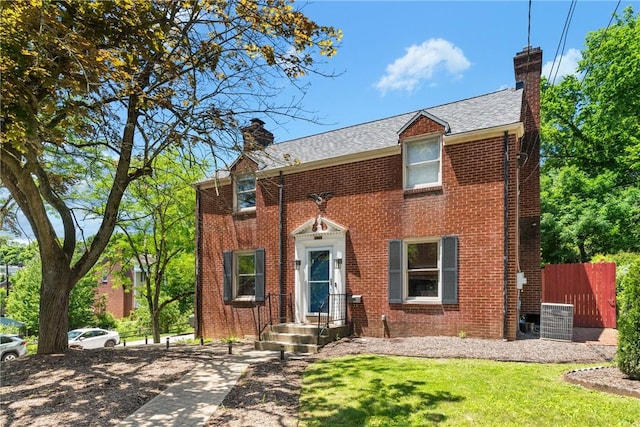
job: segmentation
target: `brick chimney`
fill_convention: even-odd
[[[525,99],[523,101],[523,117],[520,118],[524,122],[526,130],[534,128],[539,130],[540,124],[540,85],[542,65],[542,51],[539,47],[533,48],[528,46],[514,56],[514,67],[516,86],[517,88],[522,87],[524,88]]]
[[[521,315],[537,315],[540,311],[541,289],[540,250],[541,241],[540,228],[541,205],[540,200],[540,87],[542,65],[542,51],[539,47],[533,48],[528,46],[514,56],[514,68],[516,83],[516,87],[524,90],[522,105],[521,121],[524,125],[524,134],[521,140],[518,152],[519,174],[519,217],[520,267],[527,279],[527,283],[520,295],[522,305],[520,311]]]
[[[266,147],[274,142],[274,135],[263,127],[265,122],[257,118],[250,119],[251,124],[241,129],[243,136],[244,143],[243,150],[245,152]]]

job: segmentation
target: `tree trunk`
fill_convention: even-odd
[[[64,353],[68,347],[68,338],[67,334],[68,330],[69,312],[69,295],[71,287],[68,281],[68,276],[59,272],[57,275],[54,269],[43,268],[43,272],[40,295],[41,301],[39,313],[39,324],[38,343],[37,354],[51,354]],[[45,270],[49,270],[48,274]]]
[[[152,310],[151,313],[152,328],[153,336],[154,343],[160,343],[160,327],[159,314],[160,314],[158,310]]]
[[[581,263],[585,263],[589,262],[589,258],[586,251],[585,246],[584,240],[582,238],[578,243],[579,253],[580,251],[580,257]]]

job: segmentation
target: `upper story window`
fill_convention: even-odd
[[[404,166],[404,189],[410,189],[441,185],[441,150],[440,135],[434,135],[427,138],[409,141],[404,142],[403,158]]]
[[[234,195],[235,199],[235,207],[237,211],[254,209],[256,205],[256,180],[254,175],[248,174],[235,176],[235,187]]]

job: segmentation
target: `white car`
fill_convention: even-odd
[[[19,357],[24,356],[27,352],[27,348],[25,340],[15,335],[5,334],[0,334],[0,361],[4,362],[6,361],[13,360]]]
[[[120,343],[119,333],[115,331],[110,331],[98,328],[83,328],[81,329],[75,329],[68,332],[68,344],[69,348],[92,349],[106,347],[113,347]]]

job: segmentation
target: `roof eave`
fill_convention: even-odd
[[[192,185],[199,190],[204,190],[217,187],[231,184],[231,176],[226,176],[221,178],[215,177],[206,178],[197,182]]]
[[[443,139],[443,144],[446,146],[469,142],[501,136],[505,131],[509,133],[515,133],[517,138],[521,138],[524,133],[524,126],[522,122],[518,122],[514,123],[508,124],[488,128],[453,134],[445,135]]]
[[[374,150],[353,153],[337,157],[297,164],[288,165],[281,167],[276,167],[256,172],[256,177],[261,178],[266,178],[276,176],[282,171],[285,174],[295,173],[351,163],[358,161],[370,160],[393,155],[400,153],[400,145],[394,145]]]

